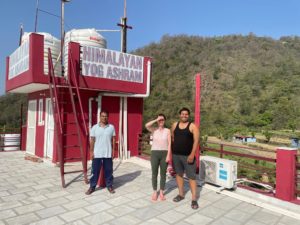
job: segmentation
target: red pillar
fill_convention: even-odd
[[[283,200],[287,201],[291,201],[296,200],[296,184],[295,180],[296,176],[296,161],[297,149],[295,148],[289,148],[281,147],[277,149],[276,160],[276,197]]]
[[[103,164],[100,169],[100,173],[98,181],[98,186],[101,187],[106,187],[104,173],[104,171]]]
[[[201,91],[201,78],[200,74],[196,74],[195,79],[195,125],[200,129],[200,109]],[[199,160],[200,152],[198,147],[198,150],[196,152],[196,157],[197,171],[199,171]]]

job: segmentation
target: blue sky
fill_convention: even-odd
[[[128,31],[128,52],[154,42],[158,42],[164,34],[172,35],[183,34],[204,36],[208,37],[235,34],[247,35],[251,32],[258,36],[267,36],[277,39],[282,36],[295,35],[300,36],[300,0],[294,0],[127,0],[127,10],[128,24],[134,28]],[[34,31],[36,4],[37,0],[2,0],[0,10],[0,26],[1,30],[0,41],[0,95],[4,94],[5,80],[5,57],[11,54],[18,46],[20,24],[22,23],[26,32]],[[73,0],[65,5],[65,31],[78,28],[114,29],[118,29],[117,24],[123,15],[123,8],[124,0]],[[39,10],[37,31],[50,33],[60,39],[60,19]],[[60,0],[39,0],[39,9],[60,16]],[[101,33],[107,40],[108,48],[120,51],[120,33]]]

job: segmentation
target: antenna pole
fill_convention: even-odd
[[[64,24],[64,4],[69,2],[72,0],[61,0],[61,64],[62,72],[62,76],[64,76],[64,39],[65,35]]]
[[[121,23],[116,24],[121,27],[122,30],[121,35],[121,51],[125,53],[127,52],[127,29],[132,29],[132,27],[127,25],[127,14],[126,10],[127,8],[126,4],[126,0],[124,0],[124,15],[121,19]]]
[[[19,45],[19,47],[22,43],[23,29],[23,24],[21,24],[20,27],[20,32]]]
[[[126,18],[127,15],[126,14],[127,9],[126,4],[126,0],[124,0],[124,17]]]
[[[122,106],[120,113],[122,113],[122,115],[120,115],[120,118],[123,118],[120,125],[119,130],[120,136],[122,140],[123,138],[123,144],[122,142],[120,146],[120,139],[119,141],[119,145],[120,153],[124,155],[120,157],[127,159],[128,158],[127,139],[127,97],[121,97],[120,100],[120,106]],[[128,52],[127,51],[127,29],[132,29],[132,27],[127,25],[126,0],[124,0],[124,15],[121,19],[121,23],[117,24],[117,25],[121,27],[122,30],[121,35],[121,51],[124,53]],[[124,152],[124,153],[121,152],[125,151]],[[123,129],[123,134],[122,132]]]
[[[37,32],[38,16],[39,6],[39,0],[37,0],[36,5],[36,10],[35,23],[35,27],[34,32]]]
[[[62,76],[64,76],[64,64],[63,60],[64,56],[63,52],[64,44],[64,2],[65,4],[64,0],[61,0],[61,64],[62,72]]]

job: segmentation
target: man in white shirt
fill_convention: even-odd
[[[113,158],[115,142],[115,135],[116,137],[115,129],[113,125],[108,123],[108,119],[109,113],[106,111],[101,111],[100,116],[100,122],[92,127],[90,134],[90,155],[92,162],[92,176],[90,180],[90,187],[85,194],[89,195],[92,194],[95,190],[99,177],[101,166],[103,165],[106,186],[109,192],[113,194],[115,192],[113,188],[113,161],[112,163]]]

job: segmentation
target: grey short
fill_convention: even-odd
[[[187,160],[188,156],[180,155],[173,154],[172,156],[173,164],[174,169],[176,173],[177,174],[182,177],[185,171],[186,176],[190,179],[195,180],[196,178],[196,160],[191,164],[187,162]]]

